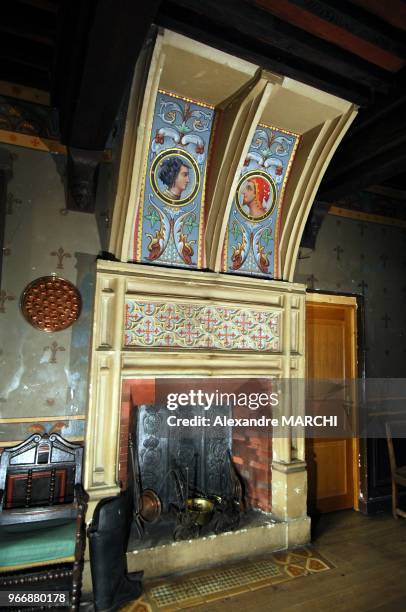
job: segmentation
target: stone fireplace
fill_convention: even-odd
[[[90,514],[100,499],[117,494],[128,485],[128,435],[135,430],[138,457],[145,482],[151,487],[151,464],[161,475],[171,469],[174,455],[191,465],[195,487],[216,490],[219,471],[211,470],[210,457],[218,452],[219,462],[228,453],[244,484],[247,506],[262,518],[229,533],[203,535],[198,542],[134,542],[128,554],[129,569],[142,569],[150,577],[222,562],[231,558],[303,544],[310,539],[310,522],[306,512],[307,487],[304,438],[287,427],[225,429],[212,449],[209,437],[202,433],[185,443],[171,429],[157,436],[151,421],[166,421],[156,393],[156,380],[220,380],[224,384],[241,379],[268,381],[268,385],[305,378],[305,287],[292,282],[302,233],[319,184],[331,158],[355,116],[356,108],[350,103],[163,29],[152,46],[145,46],[136,67],[129,102],[108,248],[113,260],[98,260],[97,265],[86,446],[85,486],[90,496]],[[304,414],[303,386],[286,387],[280,398],[279,415]],[[166,509],[174,494],[167,482],[156,483]],[[239,418],[244,411],[234,408],[232,417]],[[146,431],[144,416],[150,413]]]

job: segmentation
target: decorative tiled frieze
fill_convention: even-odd
[[[198,304],[154,302],[140,302],[127,298],[125,306],[125,325],[124,344],[128,347],[132,346],[145,347],[202,348],[225,350],[243,350],[267,352],[277,352],[281,350],[280,339],[280,313],[253,309],[247,309]]]

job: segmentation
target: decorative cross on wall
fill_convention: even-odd
[[[384,316],[384,317],[380,318],[384,321],[385,327],[386,330],[388,328],[388,324],[390,320],[391,322],[391,317],[388,316],[386,312]]]
[[[7,196],[7,207],[6,214],[8,215],[12,215],[14,211],[13,206],[15,204],[21,204],[22,200],[15,197],[13,193],[9,192]]]
[[[5,305],[6,301],[11,301],[15,300],[15,296],[8,294],[6,290],[1,290],[0,293],[0,313],[4,313],[6,312]]]
[[[363,236],[365,231],[366,228],[367,230],[367,225],[363,222],[359,223],[358,222],[358,226],[360,231],[360,235]]]
[[[333,249],[336,253],[336,257],[337,261],[340,261],[341,254],[345,251],[344,250],[340,245],[336,245],[338,246]]]
[[[63,346],[58,345],[58,344],[55,340],[51,345],[44,347],[44,351],[50,350],[51,354],[48,363],[56,364],[57,362],[57,353],[58,351],[62,351],[62,352],[66,350]]]
[[[362,280],[358,285],[358,287],[361,287],[362,296],[363,295],[365,294],[365,289],[368,288],[368,284],[362,279]]]
[[[318,280],[314,275],[315,274],[311,274],[306,280],[306,282],[308,286],[311,290],[314,290],[315,288],[315,282],[319,281]]]
[[[66,258],[71,258],[71,254],[67,252],[64,251],[63,247],[61,247],[56,251],[49,252],[51,256],[56,256],[58,260],[58,262],[56,268],[58,269],[62,269],[64,268],[63,263],[63,259]]]

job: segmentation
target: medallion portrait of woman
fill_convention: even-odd
[[[274,209],[276,201],[276,186],[272,179],[267,173],[259,171],[253,171],[244,175],[240,180],[237,188],[236,197],[236,204],[239,211],[246,219],[257,222],[265,219],[271,214]]]

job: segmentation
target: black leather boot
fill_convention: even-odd
[[[127,573],[126,552],[130,532],[132,516],[132,498],[127,492],[120,496],[101,500],[97,506],[90,526],[88,530],[90,559],[93,588],[94,603],[96,612],[113,612],[126,603],[138,598],[142,592],[142,572]]]

